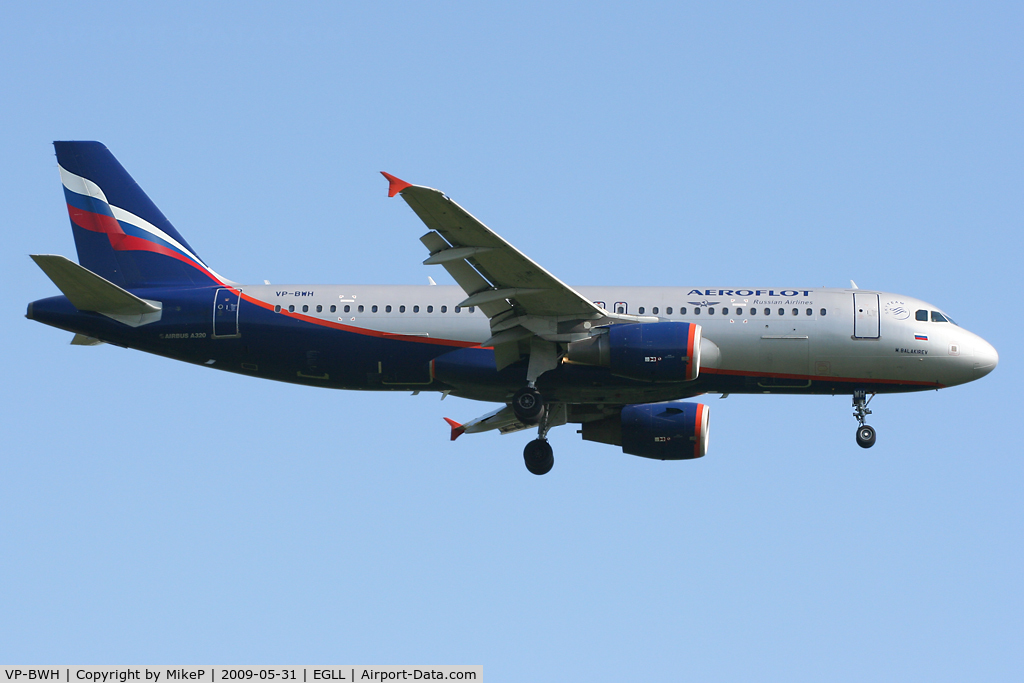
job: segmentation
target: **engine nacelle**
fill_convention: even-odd
[[[690,381],[697,378],[700,366],[702,332],[700,325],[684,322],[661,322],[612,325],[605,333],[569,344],[567,357],[571,362],[608,367],[613,375],[642,381],[657,382],[673,382]]]
[[[621,446],[624,453],[655,459],[672,460],[702,458],[707,452],[709,428],[709,407],[698,403],[668,402],[666,403],[629,405],[623,407],[621,415],[582,424],[582,439]]]

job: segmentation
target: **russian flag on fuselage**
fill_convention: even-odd
[[[159,286],[200,286],[222,283],[223,279],[208,268],[105,146],[98,142],[54,142],[80,264],[91,271],[124,288]]]

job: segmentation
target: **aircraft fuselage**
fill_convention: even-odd
[[[79,312],[62,296],[33,302],[28,317],[96,339],[226,371],[299,384],[340,389],[419,391],[446,391],[471,399],[502,402],[525,381],[526,360],[497,372],[492,351],[478,346],[491,336],[487,318],[475,307],[458,308],[466,293],[452,286],[308,285],[243,285],[236,287],[147,289],[139,294],[162,303],[161,319],[133,328],[100,314]],[[986,340],[950,322],[931,321],[938,308],[912,297],[866,290],[822,289],[670,287],[580,287],[578,292],[614,312],[701,324],[705,345],[697,381],[677,383],[648,383],[616,377],[604,368],[565,362],[542,376],[537,385],[550,400],[574,403],[639,403],[678,399],[706,393],[767,393],[850,394],[859,389],[879,394],[951,387],[981,377],[994,367],[998,356]]]

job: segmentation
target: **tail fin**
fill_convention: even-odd
[[[98,142],[58,142],[54,143],[80,264],[97,275],[123,288],[163,286],[199,286],[225,283],[224,279],[208,268],[104,145]]]

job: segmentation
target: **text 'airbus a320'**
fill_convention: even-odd
[[[31,256],[63,294],[29,303],[27,318],[75,333],[73,344],[109,343],[254,377],[336,389],[441,392],[500,405],[496,410],[462,424],[449,419],[451,437],[497,429],[504,433],[535,427],[538,437],[527,444],[523,455],[529,472],[544,475],[554,463],[546,436],[552,427],[577,422],[583,439],[620,446],[626,454],[665,460],[696,459],[707,453],[709,426],[707,405],[681,401],[707,393],[847,394],[853,396],[857,443],[866,448],[875,443],[875,431],[865,423],[870,395],[936,389],[974,381],[995,369],[999,356],[989,342],[959,326],[935,306],[912,297],[870,290],[785,287],[569,287],[524,255],[442,193],[388,176],[390,197],[399,194],[429,229],[420,239],[430,254],[423,264],[443,266],[459,286],[288,285],[238,284],[219,275],[205,264],[105,147],[97,142],[55,142],[55,149],[80,264],[55,254]]]

